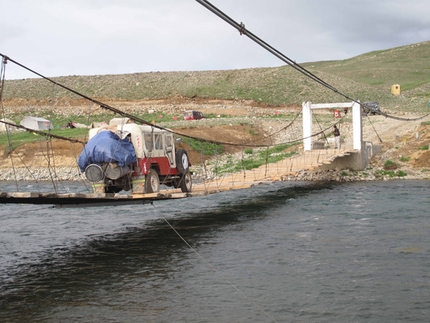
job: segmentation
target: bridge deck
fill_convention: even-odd
[[[160,200],[201,196],[217,193],[230,190],[249,188],[255,185],[282,180],[287,180],[289,176],[294,176],[298,172],[304,170],[313,170],[324,164],[329,164],[336,158],[348,155],[353,151],[326,149],[309,151],[297,156],[292,157],[275,163],[264,165],[258,168],[224,176],[219,178],[212,179],[193,184],[192,192],[188,193],[184,193],[177,189],[170,189],[162,190],[158,193],[140,194],[108,194],[92,193],[88,194],[78,193],[49,193],[27,192],[0,192],[0,203],[33,204],[51,204],[58,207],[75,206],[93,206],[115,204],[113,205],[130,204],[139,204],[150,203],[155,200]]]

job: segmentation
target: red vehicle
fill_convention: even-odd
[[[184,111],[184,120],[197,120],[205,118],[205,117],[201,112],[192,110],[186,110],[188,111]]]
[[[180,189],[184,192],[191,192],[192,186],[191,174],[189,170],[190,164],[187,152],[183,148],[176,149],[173,133],[147,125],[127,124],[116,125],[116,132],[118,139],[114,145],[118,146],[118,142],[126,138],[132,145],[135,155],[135,161],[129,164],[125,163],[114,155],[109,155],[106,149],[98,152],[94,152],[99,145],[94,145],[81,153],[89,161],[85,167],[85,174],[88,180],[92,182],[95,192],[115,193],[124,190],[131,190],[135,193],[152,193],[160,191],[160,184]],[[93,138],[103,131],[112,131],[112,121],[109,127],[94,128],[90,130],[88,146]],[[81,169],[85,166],[80,165]]]

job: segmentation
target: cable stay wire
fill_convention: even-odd
[[[174,130],[157,125],[121,110],[120,110],[102,102],[92,98],[75,90],[64,85],[35,71],[16,61],[7,56],[0,53],[3,58],[3,61],[9,61],[46,80],[64,89],[100,106],[100,108],[108,110],[123,117],[129,118],[135,122],[147,125],[162,130],[191,139],[197,140],[201,142],[205,142],[211,144],[227,145],[236,146],[243,146],[243,144],[238,144],[226,142],[195,137],[173,131]],[[49,134],[43,131],[39,133],[35,131],[31,130],[33,132],[46,136],[59,139],[68,140],[68,138]],[[9,124],[9,125],[27,130],[27,128],[8,123],[0,120],[1,123]],[[267,145],[252,145],[249,147],[264,147]]]
[[[369,122],[370,125],[372,126],[373,130],[377,136],[379,140],[380,143],[384,143],[383,142],[380,136],[379,137],[379,133],[376,130],[372,121],[370,119],[368,115],[367,118]]]
[[[275,56],[277,57],[302,74],[323,86],[340,95],[347,99],[359,104],[363,108],[369,108],[366,104],[359,101],[344,93],[337,89],[308,70],[267,43],[252,33],[252,32],[245,28],[245,24],[241,22],[240,24],[231,18],[219,9],[206,0],[195,0],[200,4],[226,22],[239,31],[240,35],[244,35],[252,40]],[[415,121],[423,119],[430,115],[430,113],[420,117],[414,118],[403,118],[394,116],[378,111],[377,113],[388,118],[404,121]]]
[[[251,147],[267,147],[267,144],[239,143],[241,144],[220,141],[190,136],[176,131],[153,124],[136,116],[120,110],[88,96],[66,86],[31,69],[7,56],[0,53],[3,58],[2,63],[5,64],[9,61],[50,82],[93,103],[97,104],[101,108],[105,109],[139,123],[149,125],[152,127],[172,133],[187,138],[211,144]],[[54,138],[78,143],[79,142],[85,144],[85,142],[75,139],[60,136],[44,132],[26,128],[24,126],[12,124],[2,120],[0,122],[11,126],[23,129],[27,131],[42,135],[48,138]],[[417,118],[409,118],[409,119],[390,116],[381,112],[376,112],[382,115],[395,119],[409,121],[413,121],[422,119],[430,115],[430,113],[424,116]],[[280,144],[288,144],[297,143],[311,137],[319,136],[323,132],[319,132],[307,137],[282,143]],[[300,67],[303,72],[306,71],[310,75],[311,73],[296,63],[285,56],[285,61],[296,68]],[[251,34],[250,32],[230,18],[227,19],[229,23],[236,27],[240,26],[241,33],[245,30],[247,34]],[[324,83],[331,89],[338,93],[338,91],[322,80],[317,82],[321,84]],[[4,86],[3,82],[0,91],[0,101],[2,101],[2,94]],[[346,98],[362,105],[361,103],[347,96],[343,96]],[[279,53],[277,56],[284,55],[274,49],[273,50]],[[199,2],[204,0],[195,0]],[[4,83],[4,74],[2,80]],[[206,0],[205,3],[209,3]]]
[[[302,113],[303,112],[299,112],[290,123],[278,130],[272,133],[270,133],[267,137],[263,138],[266,139],[273,137],[283,131],[286,130],[292,126],[296,120]],[[254,143],[260,141],[264,139],[257,139],[259,140],[255,140]],[[241,145],[244,146],[245,146],[245,144]],[[246,147],[250,147],[249,145]],[[260,146],[255,146],[258,147]]]
[[[165,222],[168,226],[184,243],[199,259],[203,261],[205,265],[209,267],[212,270],[219,276],[229,285],[239,293],[252,305],[260,311],[272,321],[276,323],[278,321],[273,317],[258,304],[245,293],[241,290],[222,273],[218,270],[193,247],[190,244],[167,219],[158,208],[155,207],[154,203],[151,203],[154,209]]]
[[[315,114],[315,119],[321,131],[323,130],[321,125],[317,117],[316,116]],[[329,143],[327,138],[325,134],[326,133],[323,133],[324,139],[327,144]]]
[[[339,93],[350,100],[355,101],[351,98],[342,93],[334,87],[307,70],[299,64],[282,53],[267,43],[245,28],[245,24],[241,22],[240,24],[238,23],[209,2],[205,0],[195,0],[202,5],[235,28],[239,31],[240,35],[245,35],[258,44],[283,61],[301,73],[337,93]]]
[[[0,54],[4,59],[4,61],[9,61],[27,70],[52,83],[85,99],[98,105],[102,108],[108,110],[139,123],[149,125],[155,128],[188,138],[211,144],[227,145],[232,146],[259,147],[267,147],[267,144],[239,143],[240,144],[235,143],[213,140],[190,136],[176,131],[153,124],[147,121],[123,111],[101,102],[68,87],[31,69],[7,56],[0,53]],[[85,142],[75,139],[73,139],[52,134],[42,131],[33,130],[20,125],[16,125],[5,121],[0,120],[0,122],[8,125],[51,138],[64,140],[68,140],[73,142],[86,144]],[[296,120],[300,113],[293,119]],[[291,125],[290,123],[287,127]]]
[[[43,131],[28,128],[24,126],[10,123],[6,121],[0,120],[0,123],[2,123],[6,125],[20,129],[43,136],[47,138],[55,139],[59,139],[69,141],[73,143],[78,143],[85,144],[85,142],[81,140],[73,138],[57,135]]]

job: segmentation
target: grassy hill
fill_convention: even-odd
[[[317,103],[346,101],[343,97],[310,80],[289,66],[271,68],[258,68],[235,70],[137,73],[120,75],[74,76],[55,77],[54,80],[90,97],[102,99],[133,100],[164,98],[177,95],[192,97],[253,100],[270,104],[293,104],[300,105],[304,100]],[[386,50],[367,53],[346,60],[315,62],[303,64],[310,71],[343,93],[362,101],[378,101],[384,110],[395,111],[409,111],[423,112],[429,110],[428,103],[430,96],[430,41]],[[53,89],[52,84],[42,79],[11,80],[6,81],[3,95],[4,99],[45,100],[62,97],[73,98],[77,96],[59,88]],[[390,92],[391,84],[401,84],[402,96],[393,96]]]
[[[304,64],[304,66],[311,67],[319,71],[322,71],[361,83],[384,88],[389,88],[393,84],[401,84],[402,91],[408,91],[414,89],[430,82],[430,67],[429,63],[430,55],[430,41],[426,42],[384,50],[366,53],[352,58],[340,61],[317,62]]]

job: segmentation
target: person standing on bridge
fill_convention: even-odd
[[[333,132],[335,141],[334,139],[335,150],[336,149],[340,149],[340,132],[336,125],[334,125],[334,129]]]

